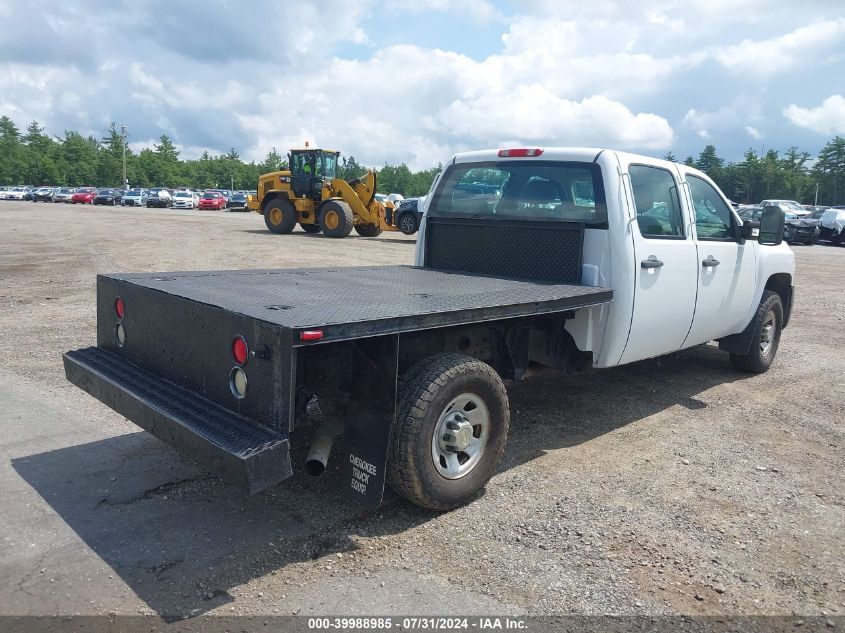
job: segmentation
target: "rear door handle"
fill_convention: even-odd
[[[659,260],[654,256],[650,256],[649,258],[641,261],[641,267],[645,269],[649,269],[660,268],[665,264],[660,260]]]
[[[706,259],[702,261],[702,266],[705,267],[715,267],[717,266],[721,263],[711,255],[706,258]]]

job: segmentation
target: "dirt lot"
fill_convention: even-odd
[[[249,499],[230,489],[64,380],[61,352],[94,343],[95,272],[412,263],[414,240],[400,236],[335,240],[303,234],[271,236],[256,215],[0,202],[0,407],[3,433],[0,442],[0,614],[320,614],[383,613],[642,614],[845,614],[845,430],[845,353],[845,247],[796,247],[800,283],[792,325],[785,332],[774,368],[761,377],[738,374],[714,346],[703,346],[665,358],[559,380],[546,376],[511,387],[512,433],[503,464],[482,497],[444,516],[422,511],[389,494],[379,511],[365,511],[340,497],[338,464],[316,481],[299,474],[266,493]],[[306,437],[293,448],[296,465],[304,457]]]

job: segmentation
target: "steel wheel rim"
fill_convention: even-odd
[[[775,322],[775,315],[771,312],[767,312],[761,331],[759,345],[761,353],[764,356],[768,355],[772,348],[774,340]]]
[[[334,229],[338,227],[339,223],[339,218],[338,214],[334,211],[328,211],[325,215],[324,220],[326,227],[330,229]]]
[[[409,233],[413,232],[415,228],[415,224],[413,219],[409,216],[404,216],[400,221],[400,227],[403,232]]]
[[[270,220],[273,225],[277,225],[281,223],[282,219],[282,211],[277,208],[272,208],[270,215]]]
[[[441,413],[435,426],[431,444],[431,454],[433,463],[439,475],[450,480],[460,479],[470,473],[478,464],[487,446],[490,433],[490,411],[481,397],[472,393],[462,393],[451,400]]]

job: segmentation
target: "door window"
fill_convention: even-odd
[[[637,223],[641,234],[647,238],[683,238],[685,233],[677,186],[674,178],[670,172],[662,168],[640,165],[633,165],[628,168],[635,202]]]
[[[698,239],[717,239],[721,240],[734,239],[734,225],[732,212],[712,185],[698,177],[689,174],[687,178],[695,212],[695,222]]]

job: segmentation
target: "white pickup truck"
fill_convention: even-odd
[[[292,475],[288,437],[310,421],[302,413],[314,397],[325,414],[302,469],[311,474],[323,473],[335,437],[344,434],[343,481],[349,495],[372,507],[380,504],[385,483],[408,500],[430,509],[450,509],[470,499],[493,475],[506,444],[510,417],[504,380],[520,380],[533,363],[567,371],[618,366],[716,340],[740,371],[761,372],[769,369],[790,316],[794,291],[794,255],[783,241],[784,212],[775,206],[765,208],[757,236],[705,174],[683,165],[610,150],[575,148],[512,148],[458,154],[450,160],[429,193],[413,266],[104,275],[98,276],[96,346],[64,354],[67,378],[150,432],[253,493]]]

